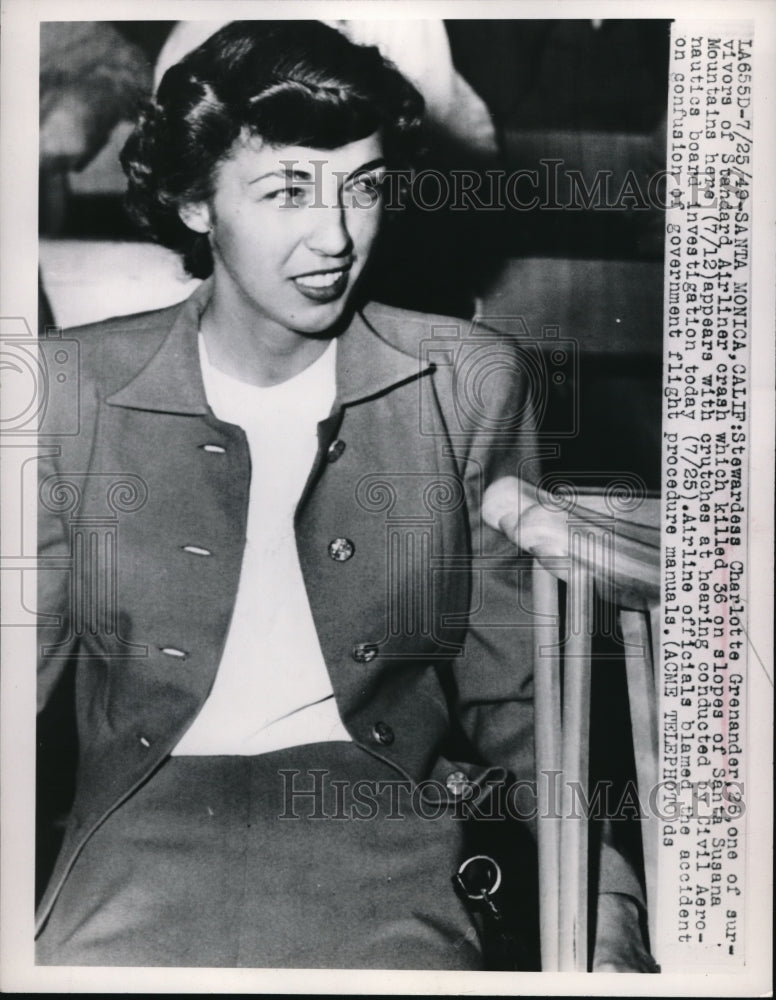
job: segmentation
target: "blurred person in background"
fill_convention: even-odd
[[[140,48],[126,39],[116,28],[105,22],[68,21],[64,22],[42,22],[40,28],[39,159],[39,232],[45,236],[59,236],[65,226],[69,192],[68,175],[87,166],[104,146],[117,122],[133,117],[140,100],[150,93],[152,67]],[[43,285],[39,278],[38,329],[43,330],[55,322]]]

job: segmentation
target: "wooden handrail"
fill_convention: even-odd
[[[587,824],[571,818],[570,787],[587,789],[589,746],[591,648],[594,591],[620,611],[638,787],[642,801],[656,782],[658,764],[657,711],[653,666],[654,626],[660,595],[660,507],[657,498],[639,498],[631,505],[601,493],[558,498],[516,477],[506,477],[491,485],[484,495],[483,520],[501,531],[519,548],[534,555],[534,603],[537,620],[534,638],[537,789],[540,821],[538,831],[542,968],[547,971],[584,971],[587,967]],[[642,830],[651,938],[654,947],[657,827],[648,810]],[[555,819],[557,803],[548,801],[548,773],[561,771],[561,818]],[[554,577],[567,583],[566,637],[562,640],[557,586]],[[559,650],[563,650],[563,683]]]

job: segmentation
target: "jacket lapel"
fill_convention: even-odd
[[[209,299],[212,289],[212,278],[201,284],[189,298],[182,303],[177,313],[173,313],[172,323],[158,350],[138,373],[122,388],[106,398],[109,405],[169,413],[203,415],[209,412],[199,361],[198,342],[199,318]]]
[[[338,340],[337,373],[337,395],[339,404],[345,406],[373,398],[392,388],[418,377],[430,369],[430,365],[422,363],[419,355],[408,355],[390,343],[388,338],[394,332],[385,321],[378,327],[378,320],[365,312],[355,314],[350,324]]]

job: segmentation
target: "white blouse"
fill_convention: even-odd
[[[217,418],[242,427],[246,434],[252,463],[246,545],[234,611],[214,684],[198,716],[173,751],[174,755],[251,755],[313,742],[351,739],[340,718],[315,627],[298,557],[293,524],[294,512],[317,454],[317,423],[329,415],[335,396],[336,341],[332,342],[316,361],[294,377],[274,386],[256,387],[220,372],[209,363],[203,339],[200,335],[200,358],[207,399]]]

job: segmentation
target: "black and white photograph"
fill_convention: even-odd
[[[3,8],[2,262],[3,664],[3,988],[27,992],[263,992],[736,995],[770,990],[772,861],[772,618],[774,250],[773,87],[775,4],[652,4],[158,2],[6,3]]]

